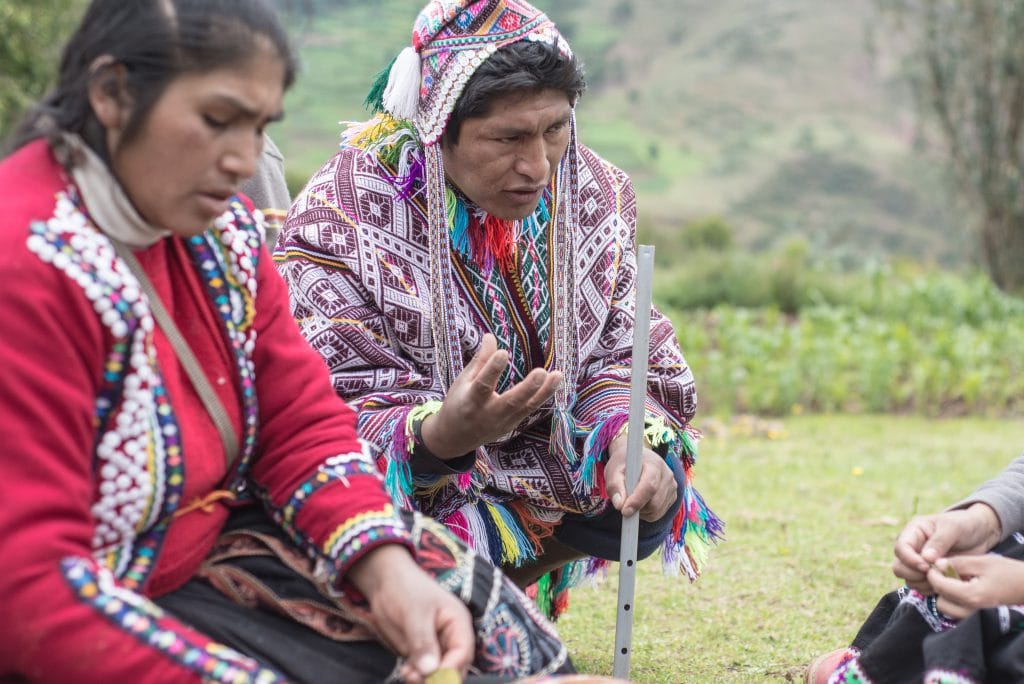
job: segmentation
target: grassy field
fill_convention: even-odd
[[[890,571],[891,543],[906,520],[914,514],[934,512],[970,493],[975,485],[997,473],[1024,446],[1024,423],[983,419],[930,420],[911,417],[798,416],[767,427],[755,421],[733,421],[712,431],[701,444],[697,486],[726,523],[727,542],[715,550],[709,567],[695,585],[663,574],[654,559],[639,564],[631,676],[638,684],[800,682],[804,665],[818,653],[846,644],[880,595],[897,586]],[[618,566],[613,564],[606,581],[595,588],[578,588],[558,626],[581,671],[611,675]]]

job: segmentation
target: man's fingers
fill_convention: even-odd
[[[620,464],[613,465],[609,464],[605,469],[606,491],[614,508],[621,511],[625,502],[625,476],[624,467]]]
[[[649,484],[642,482],[638,482],[632,493],[627,497],[621,510],[624,517],[627,517],[641,509],[651,500],[655,490]]]
[[[639,510],[643,520],[650,522],[661,518],[675,501],[678,491],[678,487],[671,468],[662,457],[649,449],[644,449],[642,457],[642,468],[637,485],[623,509],[625,515],[629,515],[635,510]]]
[[[478,405],[488,400],[495,391],[498,383],[509,363],[508,354],[505,350],[495,350],[479,368],[472,380],[469,391]]]
[[[539,408],[555,394],[563,379],[563,374],[559,371],[552,371],[550,372],[545,372],[543,382],[539,388],[534,392],[530,402],[531,411]]]
[[[464,368],[463,372],[468,374],[471,379],[474,379],[479,371],[489,360],[497,350],[497,341],[493,334],[487,332],[482,339],[481,344],[476,353]]]
[[[653,522],[661,519],[669,510],[676,499],[676,490],[673,486],[671,490],[666,487],[663,480],[655,495],[648,504],[641,509],[641,519],[648,522]],[[672,478],[673,485],[676,481]]]
[[[622,510],[624,516],[628,516],[639,510],[645,509],[659,493],[660,486],[663,473],[658,465],[645,458],[642,464],[640,476],[634,489],[627,498]]]
[[[553,396],[563,378],[560,372],[548,372],[541,369],[534,369],[526,378],[500,395],[502,406],[502,416],[515,417],[515,422],[539,409]]]

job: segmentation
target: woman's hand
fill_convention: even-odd
[[[623,433],[614,439],[608,447],[609,457],[604,470],[606,489],[613,507],[621,512],[625,518],[638,511],[642,520],[649,522],[657,521],[665,515],[675,501],[678,493],[677,483],[671,469],[661,456],[645,446],[642,453],[641,471],[636,486],[630,496],[626,496],[626,473],[627,435]]]
[[[401,671],[404,681],[410,684],[420,684],[437,669],[453,668],[464,676],[474,656],[475,640],[471,617],[467,608],[456,597],[445,590],[417,565],[408,551],[403,547],[389,544],[372,550],[352,567],[347,577],[368,599],[375,627],[390,648],[406,659]]]
[[[1024,562],[995,554],[957,556],[941,559],[928,571],[928,580],[938,595],[937,608],[950,617],[961,619],[981,609],[999,606],[1024,603]],[[952,568],[960,578],[955,578],[947,576],[947,568]]]
[[[497,385],[508,364],[508,352],[498,349],[494,335],[487,333],[477,353],[452,384],[438,413],[426,418],[422,424],[421,431],[424,447],[439,459],[446,460],[461,456],[505,435],[553,396],[562,379],[562,372],[535,368],[522,381],[500,394],[496,392]]]
[[[966,509],[950,511],[912,519],[898,536],[894,547],[895,559],[893,565],[893,574],[905,580],[910,588],[927,595],[936,593],[929,580],[929,571],[938,560],[951,554],[972,555],[985,553],[997,543],[1001,536],[1001,524],[993,509],[986,504],[976,503]]]

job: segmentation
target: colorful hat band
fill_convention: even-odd
[[[383,93],[378,106],[396,118],[413,121],[424,145],[434,144],[441,136],[453,109],[467,82],[480,65],[500,47],[524,40],[544,42],[554,45],[565,55],[572,55],[568,44],[547,16],[522,0],[434,0],[421,12],[414,27],[412,45],[401,52],[388,72],[386,87],[374,89]]]
[[[497,33],[476,34],[467,36],[459,36],[448,38],[437,38],[419,50],[422,59],[437,53],[450,50],[459,50],[489,42],[503,44],[514,42],[525,38],[526,34],[531,33],[546,24],[552,24],[544,14],[540,14],[532,20],[513,30]]]

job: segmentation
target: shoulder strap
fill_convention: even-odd
[[[164,307],[160,298],[153,285],[130,249],[118,240],[110,238],[118,255],[124,260],[138,281],[149,302],[153,316],[167,337],[218,431],[224,448],[227,467],[231,468],[239,453],[238,441],[223,404],[209,382],[193,352],[182,334]]]

